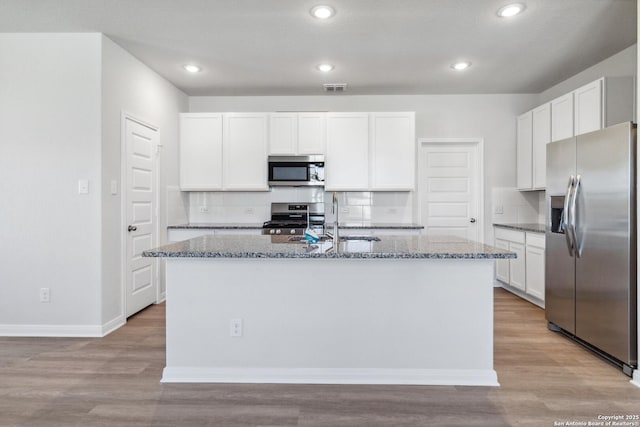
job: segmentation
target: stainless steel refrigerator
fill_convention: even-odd
[[[629,376],[637,366],[636,203],[636,125],[628,122],[590,133],[547,144],[546,231],[545,311],[550,330],[561,331],[621,366]]]

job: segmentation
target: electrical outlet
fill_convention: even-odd
[[[40,302],[43,303],[49,303],[50,301],[50,288],[41,288],[40,291]]]
[[[242,335],[242,319],[237,318],[239,319],[231,319],[230,322],[230,336],[233,337],[241,337]]]
[[[249,207],[245,208],[245,214],[249,215],[253,215],[255,212],[254,208],[252,207]]]
[[[398,213],[398,209],[396,208],[388,208],[387,211],[387,213],[392,214],[396,214]]]
[[[208,213],[209,211],[209,210],[208,206],[200,206],[199,208],[199,212],[202,213]]]
[[[495,214],[502,214],[504,213],[504,209],[503,205],[496,205],[494,211]]]
[[[349,207],[342,206],[344,207],[340,207],[340,213],[347,214],[349,213]]]

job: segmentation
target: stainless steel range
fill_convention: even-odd
[[[271,203],[271,220],[267,221],[263,224],[263,235],[302,235],[307,226],[314,230],[318,235],[324,234],[324,224],[325,220],[324,203]]]

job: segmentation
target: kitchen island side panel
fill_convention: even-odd
[[[163,378],[163,382],[279,382],[498,385],[493,365],[493,259],[310,259],[168,258],[167,263],[167,364]],[[243,337],[230,337],[230,319],[242,319]]]

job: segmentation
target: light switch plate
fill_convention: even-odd
[[[79,179],[78,182],[78,194],[89,194],[89,180],[87,179]]]
[[[110,185],[110,189],[111,195],[117,195],[118,193],[118,182],[115,180],[111,180]]]

